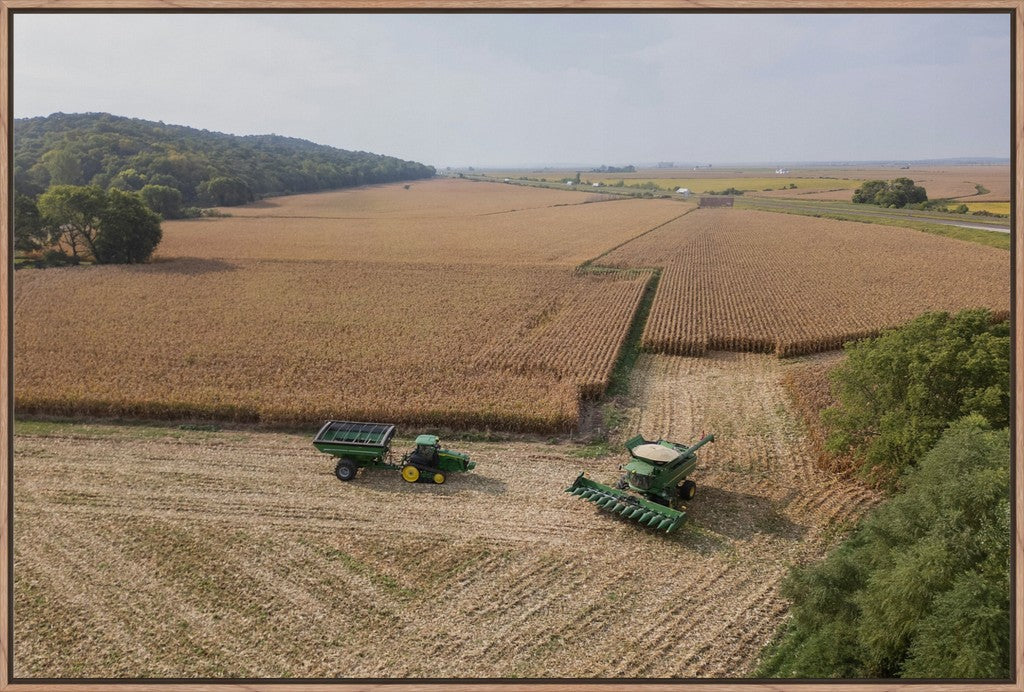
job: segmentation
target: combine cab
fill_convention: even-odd
[[[400,463],[392,463],[390,445],[396,426],[388,424],[341,421],[327,421],[313,440],[313,444],[318,450],[338,457],[335,474],[339,480],[349,481],[355,478],[359,468],[401,469],[402,478],[409,482],[430,482],[438,484],[444,483],[449,473],[470,471],[476,464],[465,454],[441,448],[439,438],[434,435],[421,435],[416,438],[414,450],[402,456]]]
[[[685,505],[695,494],[696,484],[686,477],[694,470],[697,461],[696,450],[715,439],[713,435],[706,435],[699,442],[689,446],[663,440],[649,441],[640,436],[634,437],[625,443],[632,459],[623,468],[626,472],[614,488],[586,478],[582,471],[566,492],[598,504],[602,508],[655,529],[670,533],[678,529],[686,520]]]

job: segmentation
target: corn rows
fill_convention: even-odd
[[[601,261],[618,266],[665,266],[641,345],[649,351],[695,356],[712,350],[752,351],[788,356],[838,349],[847,341],[871,335],[914,318],[923,311],[986,307],[1000,314],[1009,310],[1009,256],[1005,251],[900,228],[740,210],[704,210],[689,214],[613,252]]]

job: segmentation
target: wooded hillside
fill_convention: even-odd
[[[229,205],[246,203],[259,196],[304,192],[431,177],[435,172],[432,166],[367,152],[343,150],[295,138],[273,135],[239,136],[101,113],[71,114],[56,113],[49,116],[14,120],[14,180],[17,193],[34,198],[52,185],[92,185],[137,191],[148,185],[168,186],[180,191],[184,203],[192,205]]]

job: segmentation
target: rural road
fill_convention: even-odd
[[[765,210],[792,211],[842,214],[851,215],[876,217],[900,220],[921,222],[1006,233],[1011,233],[1008,224],[967,221],[958,219],[927,216],[881,210],[851,209],[847,206],[838,206],[816,203],[812,206],[802,202],[790,202],[760,198],[752,198],[743,201],[744,205],[752,205]]]

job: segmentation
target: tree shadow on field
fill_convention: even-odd
[[[507,491],[507,483],[498,479],[476,474],[472,471],[464,473],[449,473],[444,483],[440,484],[423,482],[409,483],[403,479],[397,470],[379,469],[361,469],[354,482],[365,484],[374,490],[398,494],[423,493],[441,495],[452,495],[465,491],[478,492],[495,496],[503,494]]]
[[[260,200],[258,201],[249,203],[243,206],[246,208],[264,209],[273,208],[281,207],[280,203],[275,202],[268,200]]]
[[[159,258],[146,265],[133,265],[148,270],[154,273],[185,275],[199,275],[213,273],[234,271],[238,268],[227,261],[209,258],[177,257],[175,258]]]
[[[779,511],[775,503],[765,497],[721,489],[716,487],[699,486],[695,499],[686,507],[690,522],[715,533],[737,540],[746,540],[757,534],[765,534],[794,541],[800,540],[806,533],[807,527],[795,523]]]

